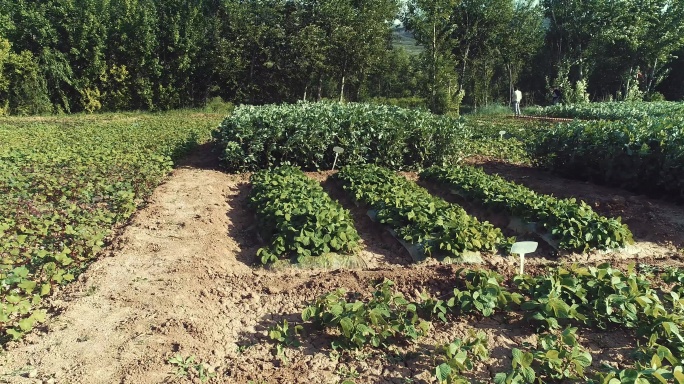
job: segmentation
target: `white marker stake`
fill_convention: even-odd
[[[336,146],[332,148],[335,153],[335,157],[332,169],[333,171],[335,168],[336,163],[339,154],[344,152],[344,149],[340,147]]]
[[[500,139],[504,140],[503,139],[504,134],[505,136],[506,131],[502,130],[498,133],[500,134]]]
[[[537,242],[529,241],[525,241],[521,242],[517,242],[513,244],[511,249],[511,253],[518,254],[520,255],[520,275],[524,275],[524,258],[525,254],[535,252],[537,248],[538,244]]]

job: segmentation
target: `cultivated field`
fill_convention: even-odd
[[[684,229],[684,212],[675,189],[654,194],[661,199],[627,191],[628,185],[599,185],[597,179],[565,178],[540,168],[539,146],[563,128],[511,119],[448,120],[406,111],[351,106],[348,112],[325,106],[326,124],[317,124],[316,109],[299,111],[292,128],[278,110],[237,110],[209,140],[209,132],[221,122],[222,116],[186,114],[0,120],[0,128],[15,144],[0,147],[0,185],[4,198],[0,219],[4,345],[0,381],[16,383],[187,382],[267,383],[552,382],[640,382],[681,382],[684,341],[678,332],[684,323],[682,302]],[[519,257],[507,253],[515,240],[538,241],[539,249],[526,257],[525,276],[518,275]],[[336,144],[344,148],[331,172]],[[676,175],[677,169],[669,167],[658,175]],[[557,158],[546,144],[546,158]],[[280,171],[257,171],[281,165]],[[150,167],[157,155],[161,166]],[[392,123],[373,125],[387,117]],[[362,165],[369,161],[384,167]]]

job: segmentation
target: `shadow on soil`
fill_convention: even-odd
[[[177,168],[190,168],[221,171],[220,167],[219,158],[220,149],[217,143],[210,140],[209,142],[199,145],[186,156],[182,158],[178,161]]]
[[[333,200],[337,201],[346,209],[350,211],[356,228],[363,241],[364,246],[366,250],[378,256],[377,262],[392,264],[407,265],[413,262],[410,255],[406,249],[383,228],[381,224],[373,222],[367,215],[367,209],[356,206],[350,197],[344,191],[341,185],[334,179],[329,177],[320,184]]]
[[[236,255],[236,259],[250,267],[254,266],[257,261],[256,252],[263,244],[259,241],[255,227],[256,223],[253,212],[247,207],[250,187],[247,182],[235,184],[234,194],[228,197],[228,203],[231,208],[226,214],[231,223],[227,229],[227,235],[236,241],[239,247],[239,251]]]

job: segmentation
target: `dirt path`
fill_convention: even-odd
[[[190,158],[153,195],[147,207],[139,211],[110,248],[110,255],[96,262],[76,282],[57,295],[52,305],[54,314],[44,326],[20,342],[8,345],[9,352],[0,357],[0,382],[73,383],[151,383],[171,381],[173,367],[166,362],[177,353],[185,357],[192,355],[224,377],[223,382],[245,382],[249,379],[279,374],[284,382],[320,382],[321,371],[314,369],[313,377],[306,372],[323,364],[332,375],[336,366],[323,352],[299,360],[301,365],[275,373],[269,344],[263,342],[266,328],[281,319],[297,320],[306,302],[325,292],[344,286],[350,289],[366,290],[367,286],[388,276],[397,279],[410,276],[412,282],[421,280],[430,281],[445,272],[452,275],[453,269],[412,271],[416,267],[402,268],[410,260],[396,244],[384,242],[382,234],[375,239],[366,236],[367,249],[363,255],[372,270],[361,272],[332,272],[329,277],[321,278],[321,271],[270,271],[250,268],[259,245],[250,228],[253,224],[250,213],[246,211],[247,178],[213,170],[212,155],[205,151]]]
[[[213,382],[240,383],[335,383],[358,374],[357,383],[404,383],[409,377],[418,382],[429,382],[434,367],[433,346],[445,343],[474,327],[490,335],[490,348],[495,358],[479,368],[474,376],[489,382],[493,372],[506,370],[510,348],[535,337],[519,319],[503,317],[473,322],[469,319],[457,319],[448,324],[435,323],[433,331],[418,344],[401,346],[394,350],[342,355],[331,354],[329,337],[317,335],[304,336],[301,349],[287,351],[287,363],[273,356],[273,346],[266,335],[269,327],[284,320],[296,322],[307,302],[338,287],[367,292],[368,287],[390,277],[410,299],[423,289],[433,295],[449,293],[457,267],[433,264],[410,265],[407,253],[328,182],[323,185],[351,211],[366,246],[363,256],[370,268],[363,271],[269,271],[251,267],[259,245],[251,229],[253,221],[246,207],[247,176],[230,175],[214,170],[213,155],[205,147],[175,171],[166,183],[158,188],[145,208],[139,211],[108,251],[109,255],[96,262],[72,285],[55,296],[51,316],[44,326],[17,343],[10,344],[0,358],[0,382],[19,383],[147,383],[200,381],[198,371],[177,379],[173,374],[175,367],[167,361],[177,353],[186,358],[192,355],[217,375]],[[597,337],[589,332],[582,335],[596,354],[596,361],[620,359],[627,347],[629,336],[617,331]],[[499,257],[488,259],[488,263],[509,275],[515,266],[513,261]],[[651,212],[658,216],[663,208],[657,207]],[[672,250],[663,245],[663,254]]]

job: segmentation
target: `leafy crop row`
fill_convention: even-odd
[[[269,245],[260,249],[257,253],[263,264],[276,261],[283,256],[317,256],[329,253],[352,253],[360,249],[360,238],[354,226],[349,212],[327,195],[318,182],[309,178],[298,168],[284,166],[271,170],[263,170],[253,174],[250,179],[253,187],[249,197],[249,205],[257,211],[258,224],[262,237]]]
[[[125,221],[171,169],[174,160],[195,146],[199,141],[208,139],[213,123],[208,119],[195,116],[191,118],[177,114],[153,115],[119,114],[115,118],[107,115],[89,118],[69,117],[46,120],[24,119],[0,119],[0,210],[0,334],[17,338],[44,319],[46,313],[38,309],[44,297],[50,295],[58,286],[74,279],[100,250],[114,226]]]
[[[393,229],[402,240],[421,247],[425,255],[447,254],[458,258],[468,251],[492,251],[509,246],[511,240],[505,238],[499,229],[486,222],[481,222],[469,215],[460,207],[430,195],[426,190],[387,169],[372,165],[347,166],[337,173],[337,178],[342,181],[343,188],[351,194],[355,200],[363,203],[377,211],[377,220]]]
[[[541,136],[537,145],[537,156],[542,164],[552,170],[565,176],[620,187],[637,192],[655,195],[669,195],[684,201],[684,117],[676,118],[657,118],[611,122],[606,121],[590,122],[576,122],[558,125]]]
[[[533,107],[525,109],[525,113],[538,116],[542,116],[566,118],[574,118],[590,120],[614,120],[637,119],[644,119],[652,117],[662,117],[675,115],[684,113],[684,104],[676,102],[603,102],[601,103],[571,104],[564,104],[545,107]]]
[[[545,352],[514,352],[512,371],[505,375],[498,375],[498,383],[533,383],[535,374],[530,368],[533,360],[540,360],[534,364],[559,373],[567,372],[565,378],[582,377],[582,372],[592,359],[578,348],[574,335],[571,339],[567,332],[576,333],[568,326],[580,326],[602,329],[621,327],[634,330],[639,346],[635,351],[634,366],[620,370],[607,366],[608,372],[600,375],[596,382],[607,383],[659,383],[674,379],[683,383],[682,364],[684,360],[684,338],[681,331],[684,326],[684,315],[679,297],[684,273],[672,270],[663,278],[667,282],[675,282],[672,290],[658,290],[653,288],[645,275],[638,274],[631,268],[625,273],[605,264],[595,267],[574,266],[551,268],[548,273],[537,276],[516,276],[513,281],[514,288],[506,288],[501,284],[502,279],[496,272],[461,270],[458,275],[466,279],[478,278],[467,283],[465,292],[461,287],[454,288],[454,297],[448,301],[448,307],[455,309],[467,307],[484,316],[490,315],[493,310],[515,310],[517,304],[532,325],[549,332],[554,332],[562,327],[566,328],[561,336],[540,340]],[[564,352],[555,347],[548,347],[561,341],[567,345]],[[564,364],[569,370],[552,368]],[[472,305],[475,296],[479,305]],[[517,298],[512,301],[501,298]],[[554,374],[548,377],[560,378]],[[562,364],[563,355],[567,360]],[[610,379],[624,380],[615,382]],[[549,353],[550,349],[558,352]]]
[[[675,285],[665,289],[652,288],[647,275],[637,274],[631,266],[625,273],[604,264],[596,267],[573,266],[550,268],[548,273],[537,276],[516,276],[508,282],[495,271],[461,269],[456,274],[454,293],[447,301],[422,293],[416,303],[407,299],[393,288],[393,283],[387,280],[376,286],[369,299],[361,299],[364,295],[339,289],[319,297],[302,312],[304,324],[293,326],[290,334],[281,326],[272,338],[284,346],[297,344],[296,335],[307,329],[307,323],[311,321],[316,328],[331,333],[333,349],[391,348],[395,344],[414,342],[431,328],[430,322],[438,318],[446,323],[461,315],[491,316],[494,311],[521,311],[538,336],[535,343],[524,343],[511,349],[511,367],[505,372],[492,373],[494,382],[500,384],[528,384],[580,382],[610,384],[684,383],[684,339],[680,331],[684,323],[684,313],[676,292],[681,292],[684,272],[670,268],[662,277],[664,282]],[[435,377],[439,383],[472,383],[467,377],[473,370],[476,360],[484,361],[489,358],[488,335],[471,331],[469,336],[438,347],[433,355]],[[632,358],[621,361],[618,368],[603,362],[601,371],[592,369],[593,355],[579,342],[582,328],[604,329],[621,328],[634,330],[636,338]]]
[[[631,231],[617,219],[611,219],[603,217],[594,212],[585,202],[578,202],[574,199],[558,199],[552,196],[539,194],[523,186],[506,180],[497,175],[490,175],[478,168],[466,166],[432,167],[425,170],[420,174],[421,178],[447,185],[469,199],[475,200],[494,210],[507,212],[509,215],[516,216],[530,223],[535,223],[542,230],[551,234],[553,238],[558,240],[560,249],[584,251],[591,249],[608,249],[622,247],[633,242]]]
[[[218,137],[225,149],[222,159],[227,169],[238,171],[259,169],[289,163],[308,169],[331,169],[334,159],[333,146],[340,146],[346,150],[338,157],[341,164],[351,164],[371,162],[399,169],[407,165],[441,162],[449,158],[454,151],[455,139],[462,128],[458,120],[434,115],[424,112],[388,106],[364,104],[301,103],[296,105],[272,105],[260,107],[248,106],[238,108],[222,123]]]
[[[522,311],[531,325],[545,332],[539,340],[539,348],[535,351],[513,350],[512,369],[507,373],[499,373],[495,379],[497,383],[563,382],[583,378],[592,357],[579,345],[575,334],[578,326],[599,329],[622,327],[633,330],[636,337],[633,366],[621,369],[606,366],[606,372],[599,374],[593,382],[604,383],[658,383],[671,382],[684,383],[684,338],[681,331],[684,326],[684,314],[681,297],[684,272],[672,268],[663,275],[664,282],[674,284],[667,290],[654,289],[645,275],[638,274],[630,267],[626,273],[605,264],[595,267],[572,266],[551,268],[547,273],[536,276],[515,276],[512,282],[507,285],[502,276],[493,271],[463,269],[457,272],[458,279],[451,298],[446,301],[425,297],[419,307],[447,322],[446,313],[490,316],[496,311]]]
[[[454,159],[477,154],[489,156],[498,155],[510,156],[518,161],[526,156],[519,140],[514,143],[501,139],[497,131],[483,136],[483,131],[454,118],[434,115],[428,112],[406,109],[390,106],[353,103],[346,104],[328,103],[302,103],[293,105],[241,106],[224,120],[215,136],[222,146],[221,162],[230,171],[252,171],[287,164],[299,166],[307,170],[331,169],[335,158],[333,147],[338,146],[345,150],[339,155],[338,164],[347,165],[373,163],[396,170],[422,167],[449,162]]]

